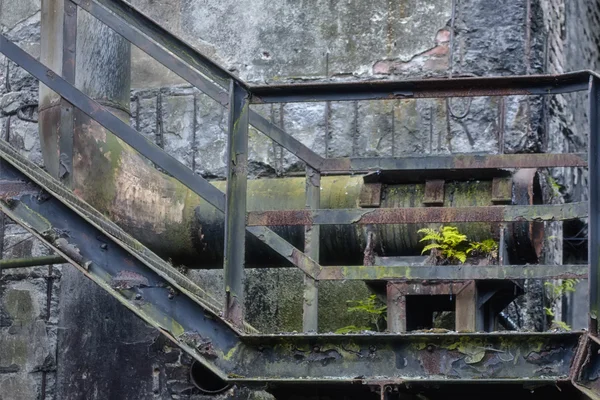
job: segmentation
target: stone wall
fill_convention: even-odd
[[[595,1],[537,0],[377,0],[369,2],[322,0],[296,2],[176,0],[168,1],[134,0],[136,6],[246,80],[262,83],[326,80],[403,79],[410,77],[555,73],[598,66],[598,7]],[[85,287],[70,287],[68,277],[75,272],[68,265],[0,271],[0,400],[26,399],[101,398],[107,393],[135,398],[199,398],[186,377],[190,360],[128,314],[118,319],[119,307],[109,296],[81,300],[81,310],[61,309],[59,299],[68,296],[84,296]],[[394,100],[378,102],[334,102],[256,106],[257,110],[323,156],[391,156],[461,152],[509,153],[538,150],[579,151],[585,148],[586,98],[558,96],[550,101],[514,96],[503,99],[487,98],[445,100]],[[208,178],[223,179],[227,116],[222,108],[134,48],[132,60],[132,125],[196,172]],[[247,297],[250,322],[266,332],[301,329],[301,275],[294,269],[248,271]],[[36,125],[37,82],[0,54],[0,134],[39,165],[43,165]],[[0,0],[0,31],[35,56],[39,55],[39,0]],[[253,129],[250,138],[250,171],[254,178],[287,175],[303,170],[302,162]],[[365,321],[351,320],[345,310],[345,299],[364,298],[370,291],[364,284],[332,284],[322,292],[320,312],[323,331]],[[5,217],[0,225],[0,247],[3,258],[44,254],[48,251]],[[586,178],[580,171],[552,171],[566,200],[585,198],[580,185]],[[94,329],[93,321],[110,341],[103,343],[68,343],[57,340],[59,329]],[[62,373],[60,351],[67,346],[80,346],[81,359],[69,361],[81,366],[81,376]],[[189,276],[216,293],[222,285],[219,271],[192,271]],[[99,379],[87,369],[86,354],[112,354],[99,362],[98,371],[113,371],[112,378]],[[133,358],[139,367],[128,375],[123,371]],[[96,320],[85,319],[82,310],[93,311]],[[528,321],[525,325],[538,328],[539,321]],[[136,385],[116,379],[123,375]],[[552,115],[542,124],[543,115]]]

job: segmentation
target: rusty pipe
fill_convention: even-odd
[[[218,268],[222,267],[223,241],[223,215],[201,199],[195,204],[191,232],[194,244],[188,251],[169,255],[176,264],[184,264],[191,268]],[[304,209],[304,178],[279,178],[248,181],[248,211]],[[320,260],[322,264],[337,265],[361,264],[366,243],[366,227],[357,225],[332,225],[321,227],[320,244]],[[381,256],[404,256],[420,254],[423,244],[419,242],[421,236],[416,232],[425,226],[437,227],[441,224],[411,224],[407,225],[383,225],[373,226],[376,238],[375,251]],[[334,176],[322,178],[321,191],[321,208],[359,208],[361,193],[364,189],[363,177],[357,176]],[[444,207],[470,206],[492,206],[492,181],[471,181],[467,182],[448,182],[445,189]],[[380,207],[423,207],[425,184],[382,185]],[[276,254],[249,234],[246,253],[248,266],[280,266],[286,264]],[[479,222],[455,224],[471,240],[480,241],[487,238],[498,238],[498,223]],[[519,254],[529,254],[529,259],[539,256],[541,237],[527,229],[514,230],[509,242],[524,243]],[[513,185],[514,204],[534,204],[539,186],[534,190],[532,177],[527,184]],[[304,241],[304,228],[300,226],[277,226],[271,228],[302,250]],[[134,235],[146,242],[161,254],[166,255],[170,252],[166,245],[162,245],[153,232],[144,232],[140,229]],[[225,181],[212,183],[222,191],[225,187]],[[514,261],[518,262],[518,255],[514,253]]]

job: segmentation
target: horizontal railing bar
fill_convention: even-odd
[[[131,146],[137,151],[163,169],[212,205],[223,211],[225,204],[225,195],[221,191],[180,162],[113,114],[58,75],[11,42],[4,36],[0,34],[0,51],[48,87],[56,92],[91,118]]]
[[[206,76],[206,72],[198,66],[204,56],[191,46],[174,36],[155,22],[133,7],[118,0],[95,0],[86,2],[78,1],[78,5],[136,46],[224,107],[228,107],[228,83],[222,80],[211,81]],[[319,169],[324,159],[277,126],[254,111],[250,110],[250,124],[274,141],[288,150],[315,169]]]
[[[192,47],[183,40],[165,29],[153,20],[137,10],[134,6],[123,1],[107,0],[91,0],[93,1],[71,0],[76,4],[105,23],[107,19],[106,10],[98,6],[101,4],[120,17],[120,21],[116,22],[123,27],[135,28],[139,31],[151,31],[161,46],[176,54],[183,60],[223,87],[227,87],[231,79],[235,81],[244,88],[249,88],[246,83],[210,58],[197,51],[188,51]]]
[[[317,280],[363,280],[367,281],[382,280],[484,280],[527,279],[565,279],[570,278],[585,279],[588,275],[588,264],[577,264],[575,265],[459,265],[398,266],[323,266]]]
[[[62,256],[58,255],[51,255],[49,256],[45,256],[22,258],[4,259],[0,260],[0,270],[33,267],[59,264],[68,263]]]
[[[570,153],[554,154],[544,153],[528,154],[461,154],[412,157],[380,158],[336,158],[324,159],[322,170],[324,172],[345,171],[349,172],[382,171],[389,172],[395,170],[415,171],[430,170],[487,169],[532,168],[557,167],[587,167],[587,155],[583,153]]]
[[[527,95],[544,95],[566,93],[587,90],[590,75],[595,75],[593,71],[580,71],[561,75],[534,75],[491,77],[470,77],[447,79],[408,80],[396,81],[385,80],[375,81],[329,82],[251,86],[252,103],[273,103],[372,100],[427,98],[494,96]]]
[[[522,206],[518,205],[512,206],[447,207],[378,208],[358,209],[337,209],[256,211],[247,213],[247,226],[330,225],[354,224],[359,225],[385,224],[448,223],[469,222],[505,222],[528,221],[560,221],[587,217],[588,211],[588,202],[577,202],[577,203]]]
[[[103,126],[167,172],[195,193],[203,198],[221,212],[225,210],[225,194],[160,148],[90,98],[7,39],[0,34],[0,51],[26,70],[43,83]],[[319,264],[314,261],[290,244],[283,238],[267,228],[247,227],[247,230],[266,243],[296,266],[302,269],[304,265],[308,265],[312,268],[319,268]],[[262,239],[268,237],[268,242]]]

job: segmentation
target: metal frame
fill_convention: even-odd
[[[324,159],[271,123],[248,109],[249,103],[383,99],[478,96],[534,95],[557,94],[588,90],[590,102],[590,125],[589,156],[590,200],[588,204],[589,236],[590,332],[597,336],[600,307],[600,252],[597,246],[600,233],[599,209],[600,191],[599,173],[600,137],[598,75],[588,70],[563,75],[442,79],[395,82],[391,81],[327,83],[268,86],[250,86],[121,0],[71,0],[222,105],[229,107],[230,117],[228,149],[229,159],[227,196],[183,165],[73,86],[68,76],[64,79],[37,61],[4,37],[0,35],[0,51],[81,110],[166,171],[218,209],[226,212],[226,294],[225,316],[239,328],[243,323],[243,307],[244,227],[302,270],[307,275],[305,297],[305,330],[316,330],[316,301],[310,303],[306,300],[317,296],[316,282],[323,279],[388,279],[392,278],[445,279],[478,279],[553,278],[584,275],[580,266],[510,266],[470,269],[465,267],[449,268],[445,274],[438,267],[322,267],[318,262],[318,223],[413,223],[420,210],[393,209],[389,210],[319,210],[319,175],[324,172],[397,171],[447,170],[489,170],[507,168],[577,166],[588,167],[585,156],[577,154],[454,155],[450,156],[370,159],[350,158]],[[245,201],[248,128],[249,123],[307,163],[307,210],[245,214]],[[426,210],[427,220],[455,220],[456,215],[465,220],[472,220],[466,212],[475,213],[478,220],[509,221],[564,219],[583,217],[585,202],[570,205],[525,207],[519,206],[500,206],[451,211],[441,208]],[[266,227],[252,225],[271,224],[279,218],[289,218],[307,226],[306,254],[297,249]],[[317,360],[325,366],[333,353],[323,347],[310,350],[297,349],[297,356],[308,361]],[[55,243],[53,248],[89,276],[86,265]],[[280,361],[279,345],[275,344],[268,356]],[[293,336],[270,340],[277,343],[283,340],[294,342]],[[215,316],[219,325],[225,330],[228,323]],[[307,345],[306,337],[298,336],[297,343]],[[370,336],[363,343],[385,340]],[[210,365],[211,354],[199,358]],[[6,198],[5,211],[11,214],[10,203]],[[175,338],[187,352],[190,347]],[[353,351],[362,357],[365,349]],[[255,379],[236,376],[232,380]],[[264,374],[275,373],[266,367]],[[344,341],[332,335],[332,341]],[[240,341],[229,335],[234,344]],[[275,376],[287,375],[280,370]],[[591,335],[587,341],[597,340]]]

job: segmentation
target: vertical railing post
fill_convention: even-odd
[[[55,92],[40,83],[39,100],[39,127],[42,151],[46,169],[51,175],[69,185],[72,177],[71,171],[74,121],[74,114],[72,105]],[[62,76],[67,82],[75,84],[75,72],[77,29],[77,5],[71,0],[41,0],[41,46],[40,61]]]
[[[305,274],[304,279],[303,310],[303,332],[318,332],[318,282]],[[306,187],[305,192],[307,209],[319,209],[320,205],[320,196],[321,176],[319,171],[307,166],[306,169]],[[320,237],[320,225],[307,225],[305,228],[305,251],[306,255],[318,263],[320,247],[319,241]]]
[[[60,129],[58,133],[59,159],[59,178],[63,184],[71,188],[73,176],[72,171],[75,122],[73,106],[66,99],[61,99],[60,123]],[[64,0],[63,40],[62,61],[62,77],[70,83],[75,85],[76,57],[77,25],[77,5],[70,0]]]
[[[225,241],[224,246],[225,252],[224,265],[225,303],[224,317],[233,322],[236,326],[241,327],[244,319],[244,278],[246,215],[248,133],[249,117],[249,93],[235,81],[231,80],[230,88],[228,141],[227,152],[227,183],[225,217]]]
[[[600,159],[600,126],[599,93],[598,80],[594,77],[590,75],[589,94],[589,104],[590,108],[589,117],[590,130],[588,140],[589,202],[588,233],[589,291],[589,297],[590,305],[589,307],[590,319],[589,331],[594,335],[598,335],[598,321],[600,309],[600,295],[599,291],[600,287],[599,283],[600,279],[600,251],[599,247],[600,233],[600,217],[599,213],[600,201]]]

